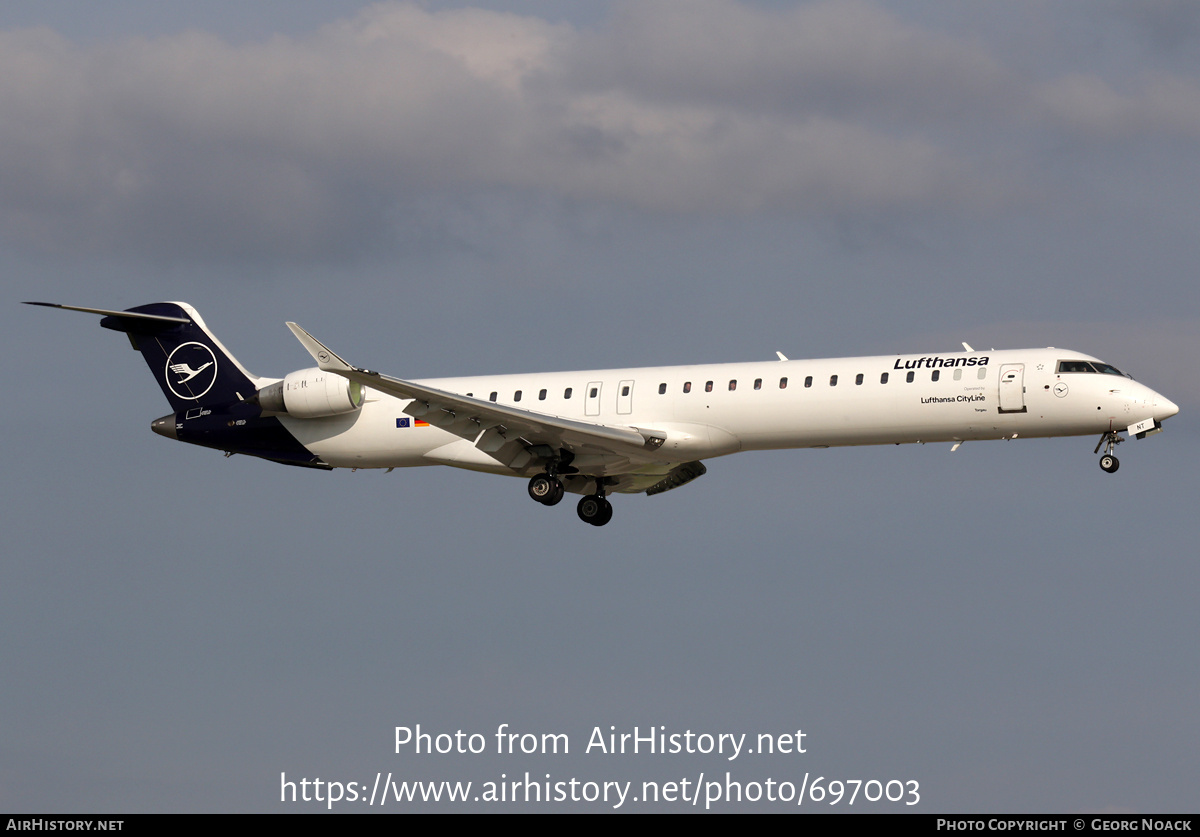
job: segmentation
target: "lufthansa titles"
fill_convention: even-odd
[[[897,370],[912,369],[987,366],[990,358],[985,355],[977,357],[973,356],[969,357],[964,356],[945,358],[939,356],[910,359],[897,358],[893,368]]]

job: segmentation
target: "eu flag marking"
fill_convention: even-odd
[[[410,426],[410,419],[406,417],[404,418],[396,418],[396,428],[406,428]]]

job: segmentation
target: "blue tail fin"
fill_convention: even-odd
[[[246,371],[211,333],[196,310],[186,303],[163,302],[139,306],[122,312],[108,312],[99,325],[103,327],[127,333],[134,347],[141,352],[171,405],[177,412],[200,406],[227,404],[250,399],[257,391],[257,378]]]
[[[256,394],[261,384],[275,380],[258,378],[242,367],[209,330],[196,310],[186,303],[166,302],[144,305],[122,311],[37,302],[29,304],[102,315],[101,326],[126,333],[135,349],[139,349],[175,412],[152,422],[154,432],[171,439],[234,453],[241,453],[285,464],[329,470],[330,466],[302,445],[274,415],[264,416]]]

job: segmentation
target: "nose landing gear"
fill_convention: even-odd
[[[1113,473],[1117,471],[1120,464],[1118,459],[1113,455],[1113,451],[1117,445],[1124,441],[1116,430],[1109,430],[1103,434],[1093,453],[1098,453],[1101,447],[1105,447],[1105,453],[1101,457],[1099,462],[1101,469],[1108,473]]]

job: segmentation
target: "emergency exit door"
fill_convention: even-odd
[[[602,382],[589,382],[585,397],[585,415],[590,416],[600,416],[600,399],[602,386]]]

